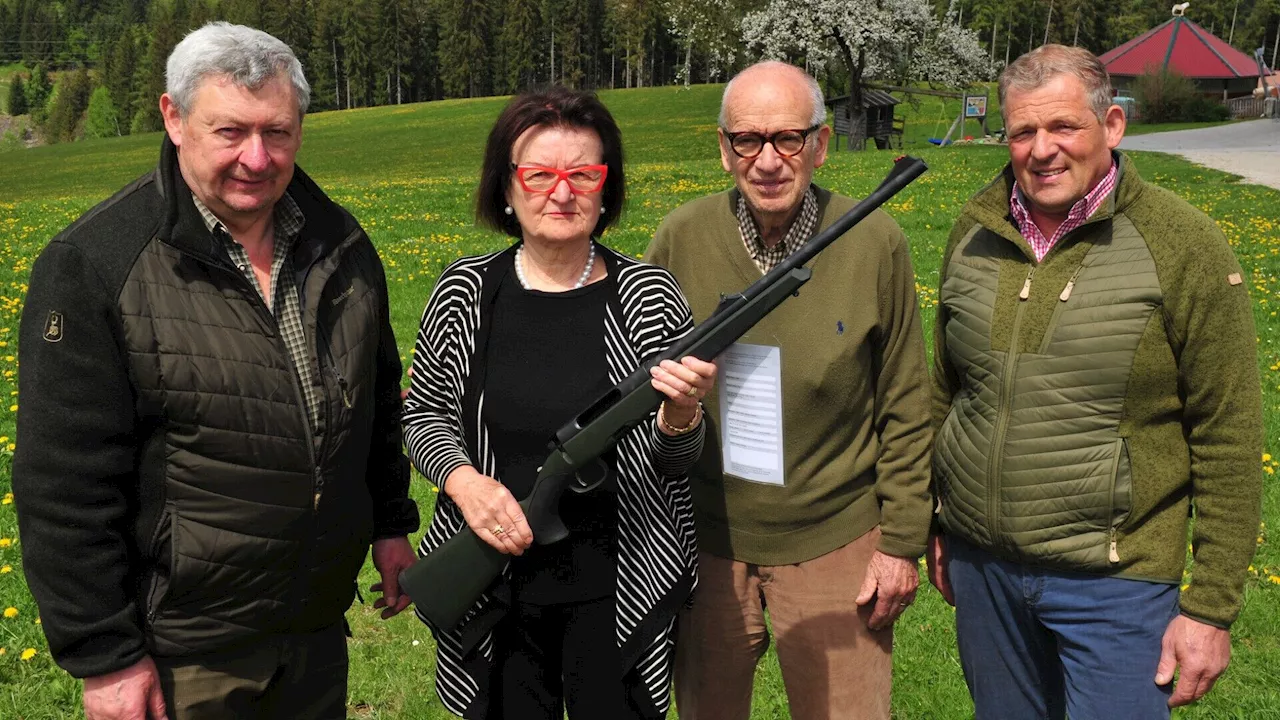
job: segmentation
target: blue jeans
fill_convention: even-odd
[[[1154,681],[1164,631],[1177,612],[1179,586],[1042,569],[1002,560],[954,537],[947,536],[948,572],[956,603],[957,641],[966,682],[975,704],[976,720],[1061,720],[1066,714],[1073,720],[1166,720],[1171,715],[1166,702],[1173,686],[1157,686]]]

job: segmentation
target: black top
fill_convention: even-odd
[[[493,305],[486,359],[483,418],[497,464],[498,478],[519,500],[529,495],[539,467],[548,455],[548,440],[561,427],[613,385],[609,379],[603,330],[609,294],[618,292],[611,277],[576,290],[557,293],[524,290],[513,271],[506,274]],[[614,595],[616,582],[616,495],[605,485],[586,493],[567,492],[561,499],[561,516],[571,533],[567,539],[550,545],[535,544],[512,562],[512,588],[517,602],[542,605],[595,599]],[[605,456],[606,465],[613,466],[613,457]]]

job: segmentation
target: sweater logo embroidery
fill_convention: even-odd
[[[64,334],[64,318],[61,312],[51,310],[46,321],[43,336],[45,340],[52,343],[59,342],[62,338]]]
[[[838,335],[843,335],[844,330],[844,326],[842,321],[837,321],[836,328]]]
[[[1227,278],[1230,285],[1238,285],[1242,283],[1242,277],[1240,273],[1230,273]]]

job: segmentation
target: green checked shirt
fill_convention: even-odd
[[[753,262],[762,274],[766,274],[779,264],[811,238],[817,229],[819,216],[817,197],[811,185],[803,197],[799,214],[782,240],[771,247],[765,245],[759,230],[743,196],[739,195],[735,211],[742,239]]]
[[[273,212],[274,242],[271,270],[271,298],[264,293],[258,282],[246,251],[230,234],[225,225],[193,194],[192,199],[210,232],[223,243],[233,264],[240,270],[273,314],[296,371],[312,430],[316,430],[319,424],[321,394],[315,384],[302,319],[296,274],[291,261],[291,255],[305,223],[305,216],[286,192],[276,204]]]

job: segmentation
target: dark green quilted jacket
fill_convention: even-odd
[[[1127,158],[1122,158],[1118,188],[1086,224],[1063,237],[1039,263],[1009,217],[1010,169],[967,203],[950,239],[944,260],[935,333],[933,476],[943,530],[1007,559],[1039,566],[1170,583],[1181,583],[1190,539],[1192,562],[1181,610],[1192,617],[1224,627],[1234,621],[1260,521],[1262,425],[1256,339],[1246,280],[1227,241],[1212,220],[1171,193],[1143,181]]]
[[[34,265],[21,328],[20,411],[13,483],[27,574],[55,660],[75,676],[97,675],[125,667],[142,657],[199,655],[259,642],[265,634],[313,631],[341,622],[372,539],[408,534],[418,528],[417,510],[407,496],[409,467],[401,448],[399,385],[402,369],[390,325],[385,280],[375,248],[355,220],[297,169],[287,190],[307,218],[295,254],[306,337],[322,402],[321,427],[311,431],[296,372],[273,315],[199,218],[177,167],[175,149],[166,139],[159,168],[90,211],[51,242]]]

